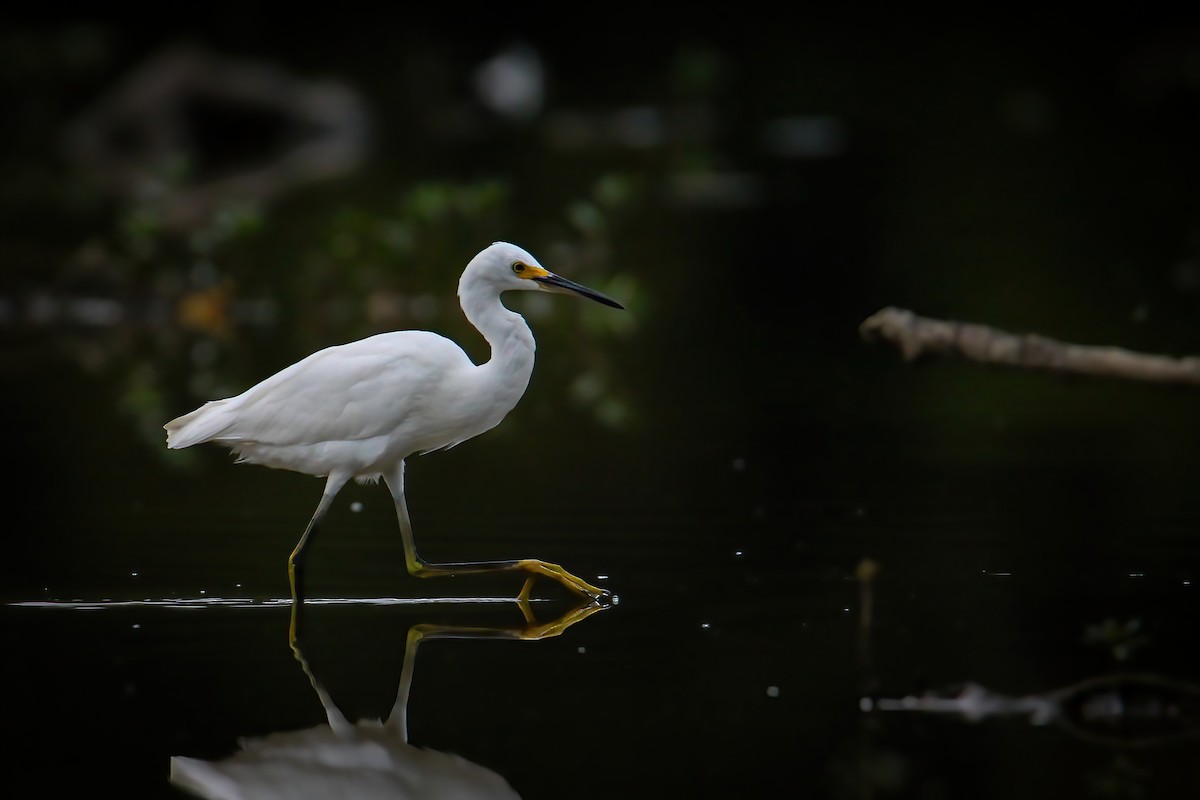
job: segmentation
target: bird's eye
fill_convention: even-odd
[[[517,261],[512,264],[512,269],[514,273],[520,274],[526,269],[526,265],[519,261]]]

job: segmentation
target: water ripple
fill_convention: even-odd
[[[12,602],[7,605],[18,607],[84,610],[96,610],[133,607],[155,607],[181,609],[224,608],[272,608],[287,607],[292,604],[292,598],[270,598],[266,599],[203,597],[199,598],[175,598],[128,600],[103,599],[99,600],[45,600]],[[380,606],[446,604],[491,604],[516,602],[512,597],[456,597],[410,598],[388,597],[364,598],[335,598],[305,598],[304,603],[311,605],[357,605]]]

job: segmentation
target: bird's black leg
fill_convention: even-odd
[[[331,474],[328,478],[323,494],[315,511],[301,537],[289,557],[288,563],[289,581],[294,602],[303,601],[302,578],[305,550],[315,532],[331,506],[336,495],[348,480],[348,476],[339,476]]]

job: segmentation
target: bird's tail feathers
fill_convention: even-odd
[[[163,427],[167,432],[167,448],[172,449],[181,449],[216,438],[227,430],[231,421],[223,411],[226,400],[209,401],[195,410],[170,421]]]

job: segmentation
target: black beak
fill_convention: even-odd
[[[608,306],[619,309],[625,309],[621,304],[609,297],[599,292],[551,273],[546,276],[532,278],[546,289],[552,291],[577,294]]]

